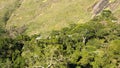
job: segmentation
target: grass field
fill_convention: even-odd
[[[58,30],[62,28],[67,26],[72,23],[83,23],[89,20],[90,18],[91,20],[91,15],[92,15],[90,10],[88,10],[90,6],[91,6],[98,0],[21,0],[22,2],[21,1],[21,6],[18,8],[13,12],[12,13],[8,21],[7,22],[6,28],[9,29],[13,26],[20,27],[24,25],[26,25],[28,29],[27,29],[25,33],[29,35],[32,35],[38,33],[46,34],[53,30]],[[115,11],[115,15],[119,17],[120,15],[118,15],[120,10],[120,9],[118,9]],[[2,13],[6,10],[2,10],[1,12],[0,10],[0,13]],[[15,0],[10,0],[8,1],[12,2]],[[7,0],[2,0],[6,3]],[[0,1],[0,2],[1,3],[3,2]],[[2,5],[4,4],[2,4],[0,4]],[[4,5],[6,5],[5,3]]]
[[[85,21],[90,19],[91,15],[90,12],[87,11],[87,7],[88,9],[90,5],[91,6],[94,1],[95,0],[90,0],[88,3],[88,0],[83,0],[85,1],[81,0],[48,0],[44,1],[32,0],[25,1],[27,0],[23,0],[23,1],[20,7],[13,13],[12,14],[12,15],[7,23],[7,28],[8,30],[11,26],[15,25],[13,26],[21,27],[23,25],[27,25],[28,29],[27,29],[26,33],[32,35],[30,34],[41,33],[46,33],[51,31],[52,30],[58,30],[69,25],[71,23],[78,23],[78,21],[81,22],[85,22]]]
[[[7,19],[10,15],[11,17],[11,12],[14,10],[15,6],[15,4],[16,0],[0,0],[0,25],[2,25],[8,20],[4,20]]]

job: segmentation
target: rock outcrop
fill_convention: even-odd
[[[100,0],[93,8],[92,14],[93,12],[93,17],[100,13],[102,10],[108,6],[109,0]]]

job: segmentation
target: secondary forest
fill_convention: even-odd
[[[56,31],[52,31],[47,37],[44,37],[40,34],[29,36],[23,33],[17,33],[14,37],[10,35],[10,31],[5,30],[1,25],[0,30],[0,68],[120,68],[120,24],[114,16],[111,11],[107,10],[105,10],[99,15],[94,17],[94,18],[83,24],[70,24],[69,27],[66,27],[61,30]]]

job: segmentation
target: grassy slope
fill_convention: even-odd
[[[31,35],[37,33],[43,33],[47,34],[48,33],[52,30],[58,30],[66,26],[68,26],[68,24],[73,23],[80,23],[88,21],[90,19],[91,15],[90,11],[87,11],[88,8],[93,5],[94,2],[98,0],[88,0],[90,1],[86,0],[23,0],[23,1],[20,7],[13,13],[12,14],[10,18],[7,23],[7,27],[5,28],[9,29],[11,26],[15,26],[20,27],[24,25],[26,25],[28,28],[26,32],[27,34]],[[118,14],[119,14],[120,9],[116,10],[118,11],[115,11],[116,16],[120,17],[119,16]]]
[[[120,22],[120,4],[119,6],[115,11],[114,13],[117,18],[119,19],[119,24]]]
[[[79,21],[82,22],[87,20],[90,19],[91,15],[90,12],[87,11],[87,8],[89,8],[95,0],[90,0],[88,3],[88,0],[49,0],[45,2],[37,0],[23,0],[21,7],[14,12],[8,22],[7,27],[9,30],[9,27],[14,25],[19,27],[25,24],[27,24],[28,28],[26,32],[27,33],[31,35],[32,34],[41,32],[42,33],[46,33],[54,29],[60,29],[66,26],[71,23],[75,23]]]
[[[0,25],[4,25],[5,21],[5,17],[9,16],[9,13],[11,13],[7,11],[13,10],[14,6],[14,4],[16,0],[0,0]]]

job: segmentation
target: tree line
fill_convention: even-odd
[[[117,18],[108,10],[104,10],[100,15],[96,16],[92,19],[84,24],[70,24],[70,26],[68,27],[63,28],[62,30],[56,31],[57,30],[52,31],[48,37],[43,39],[41,34],[30,36],[24,34],[20,34],[13,38],[8,35],[9,33],[5,31],[5,30],[1,28],[0,31],[0,67],[3,68],[18,68],[33,67],[38,68],[36,67],[45,68],[119,68],[120,66],[120,41],[120,25],[117,21]]]

